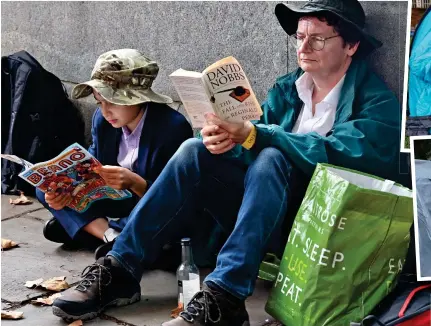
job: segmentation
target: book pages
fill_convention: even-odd
[[[205,118],[204,116],[206,112],[214,113],[211,103],[209,101],[202,78],[202,74],[200,73],[188,71],[180,69],[170,75],[173,84],[181,100],[190,119],[191,123],[194,128],[202,128],[205,124]]]

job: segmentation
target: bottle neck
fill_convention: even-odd
[[[193,262],[193,257],[190,245],[184,245],[183,243],[182,248],[182,262],[183,264],[187,264],[191,265],[195,262]]]

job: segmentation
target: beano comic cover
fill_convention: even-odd
[[[85,212],[93,202],[103,199],[110,199],[117,200],[131,197],[130,191],[126,190],[117,190],[108,186],[103,178],[94,171],[95,167],[101,166],[101,163],[79,144],[75,143],[67,148],[54,159],[32,165],[32,164],[15,156],[5,155],[1,155],[2,158],[11,160],[24,166],[24,170],[18,175],[23,179],[44,192],[54,192],[59,194],[70,193],[73,199],[68,207],[78,212]]]

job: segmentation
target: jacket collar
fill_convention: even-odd
[[[353,59],[346,73],[343,86],[341,90],[341,95],[338,102],[334,124],[335,125],[342,123],[348,120],[352,114],[353,104],[355,97],[355,91],[364,79],[367,69],[367,64],[364,60],[358,59]],[[291,95],[294,99],[292,104],[296,115],[295,120],[297,119],[303,103],[299,97],[295,85],[295,81],[305,73],[300,67],[296,72],[291,75],[292,79],[291,84],[295,91]]]
[[[354,59],[351,64],[346,74],[346,77],[341,92],[342,96],[340,98],[337,108],[334,124],[342,123],[346,121],[350,118],[353,113],[353,104],[355,97],[356,90],[357,90],[365,77],[367,69],[367,64],[364,60],[360,60]]]

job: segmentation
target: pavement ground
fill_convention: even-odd
[[[43,237],[42,231],[44,223],[52,217],[49,211],[42,207],[35,198],[29,198],[34,201],[31,205],[16,206],[9,204],[9,199],[18,197],[1,195],[1,237],[12,240],[19,243],[19,247],[1,252],[1,298],[2,310],[20,311],[24,313],[24,318],[20,320],[1,320],[2,325],[9,326],[60,326],[69,324],[52,314],[51,306],[34,306],[30,301],[40,297],[47,297],[54,292],[37,289],[29,289],[24,286],[25,282],[41,278],[46,279],[59,276],[66,276],[66,281],[72,285],[78,282],[82,270],[88,265],[94,263],[94,253],[84,250],[66,250],[59,244],[50,242]],[[83,323],[88,325],[113,326],[117,325],[140,326],[159,326],[162,322],[169,320],[171,310],[176,307],[176,301],[177,291],[175,274],[159,270],[154,270],[145,274],[141,280],[142,296],[141,301],[130,306],[109,309],[97,319]],[[246,303],[252,326],[261,325],[271,317],[265,313],[264,308],[269,291],[262,281],[258,281],[254,295],[247,299]],[[201,280],[205,274],[209,271],[201,271]]]

